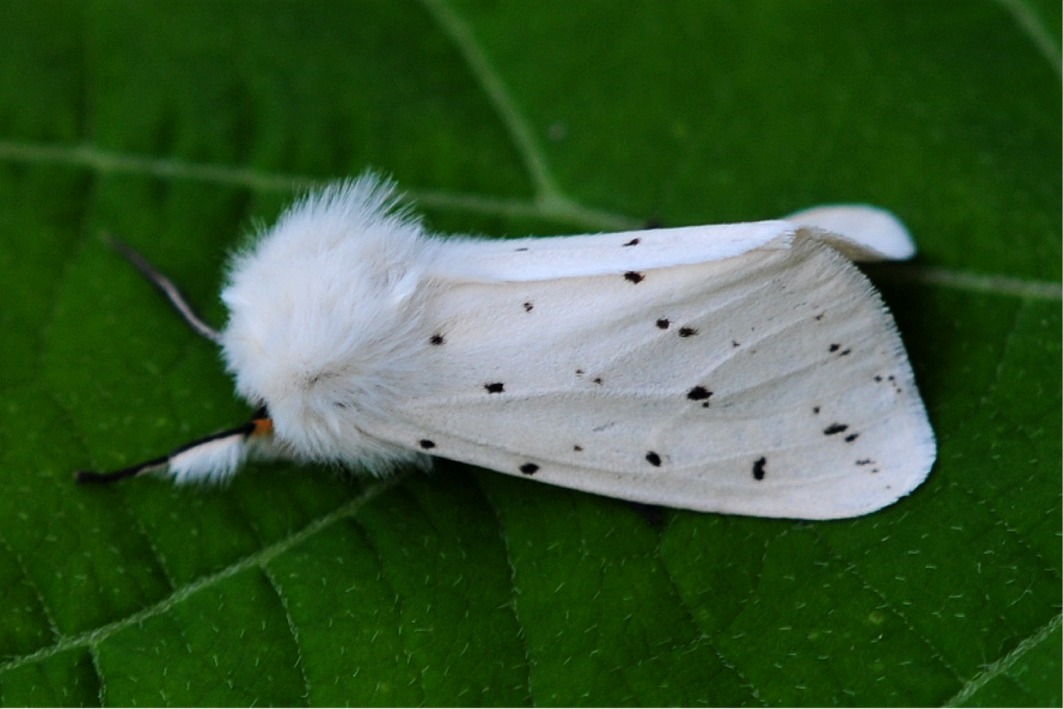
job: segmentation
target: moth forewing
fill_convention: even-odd
[[[397,404],[397,415],[372,433],[397,443],[431,442],[431,453],[559,485],[642,502],[707,511],[818,519],[850,516],[877,509],[910,492],[926,476],[934,456],[934,440],[892,319],[866,278],[845,258],[813,236],[803,235],[788,250],[758,249],[718,261],[644,270],[636,283],[622,273],[521,282],[450,282],[439,288],[426,316],[423,337],[442,340],[427,352],[422,377],[411,396]]]

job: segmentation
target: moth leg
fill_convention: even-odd
[[[264,439],[272,435],[272,421],[263,411],[248,422],[234,428],[206,436],[179,447],[168,455],[152,459],[133,466],[110,472],[101,472],[82,470],[75,472],[75,481],[80,484],[91,483],[112,483],[123,479],[166,470],[177,482],[214,481],[225,480],[232,476],[246,459],[250,441],[258,439]]]
[[[88,483],[107,483],[116,482],[123,479],[160,470],[168,466],[171,456],[168,455],[150,460],[142,463],[119,470],[103,473],[94,471],[82,470],[76,471],[74,475],[76,484]]]

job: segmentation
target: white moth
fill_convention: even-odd
[[[935,458],[935,440],[894,322],[872,286],[850,260],[904,259],[915,252],[905,228],[888,212],[865,206],[828,207],[795,214],[786,220],[562,237],[491,240],[433,235],[396,203],[393,185],[368,175],[304,197],[233,261],[222,297],[231,314],[220,334],[198,320],[170,282],[125,246],[126,255],[162,289],[200,333],[218,342],[239,394],[260,409],[249,423],[190,444],[162,458],[110,474],[79,472],[80,481],[111,480],[147,472],[166,472],[178,483],[229,479],[249,456],[353,464],[377,475],[439,456],[538,481],[639,502],[695,510],[807,519],[845,518],[875,511],[909,493],[925,479]]]

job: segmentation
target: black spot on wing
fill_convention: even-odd
[[[814,406],[812,410],[813,414],[819,415],[821,408],[820,406]]]
[[[850,443],[854,442],[858,438],[860,434],[858,433],[853,433],[848,435],[844,438],[845,442]]]
[[[657,328],[664,330],[668,329],[670,323],[669,319],[665,318],[660,318],[655,323]]]
[[[848,425],[839,423],[833,423],[823,430],[824,435],[832,435],[844,432],[848,429]]]
[[[640,239],[638,238],[633,238],[633,239],[621,245],[624,247],[629,247],[638,245],[640,243]]]
[[[513,250],[516,252],[526,252],[530,250],[526,247],[520,247]]]
[[[539,470],[539,466],[533,463],[525,463],[520,466],[519,469],[522,474],[529,475],[533,475]]]
[[[873,474],[878,472],[878,465],[875,461],[870,458],[860,458],[857,462],[857,466],[864,468],[868,466],[875,466],[869,472],[873,473]]]
[[[438,333],[431,336],[429,340],[430,344],[435,346],[439,346],[445,344],[445,337],[441,334]]]
[[[578,445],[574,445],[573,447],[573,451],[576,452],[581,452],[584,450],[582,446]]]
[[[837,343],[832,343],[829,347],[829,352],[833,353],[840,349],[841,345]]]
[[[529,302],[524,302],[523,304],[523,308],[526,312],[530,312],[532,311],[534,307],[533,303]]]
[[[699,385],[692,388],[687,392],[687,398],[694,401],[703,401],[708,399],[714,393]]]
[[[694,336],[700,333],[699,332],[698,329],[691,327],[683,327],[679,329],[678,334],[681,337],[685,338]]]
[[[504,390],[504,383],[497,382],[493,383],[485,384],[484,387],[487,392],[493,394],[498,393],[502,393]]]
[[[584,369],[580,368],[575,370],[576,377],[583,377],[586,373]],[[601,377],[596,377],[591,380],[594,384],[600,385],[603,381]]]
[[[764,479],[765,475],[766,457],[761,457],[753,463],[752,472],[754,479],[759,481]]]
[[[419,446],[423,449],[428,450],[433,448],[437,445],[431,440],[427,439],[423,439],[419,441]]]
[[[655,467],[659,467],[662,461],[658,453],[653,451],[649,451],[645,456],[645,458],[649,463]]]
[[[634,284],[640,283],[645,277],[645,275],[641,273],[633,271],[629,271],[624,274],[624,279]]]

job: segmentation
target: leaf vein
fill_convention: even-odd
[[[468,24],[444,0],[421,0],[421,4],[432,16],[438,26],[451,41],[482,88],[508,132],[524,162],[535,188],[539,202],[564,201],[529,124],[524,115],[518,108],[510,92],[480,46]]]
[[[949,671],[958,682],[962,682],[963,678],[962,672],[948,660],[927,634],[917,627],[899,605],[890,601],[886,593],[873,584],[859,571],[855,562],[851,559],[845,557],[826,539],[822,533],[815,532],[816,537],[829,550],[831,555],[842,567],[846,572],[851,574],[860,583],[863,588],[880,599],[883,607],[890,609],[912,633],[914,637],[923,643],[929,648],[933,657],[945,668]]]
[[[705,633],[692,610],[684,597],[679,584],[669,566],[664,559],[658,542],[656,559],[662,568],[666,578],[680,604],[687,619],[691,626],[699,630],[699,636],[686,645],[693,651],[703,643],[707,643],[722,666],[734,674],[748,691],[751,697],[762,706],[768,706],[767,702],[762,698],[755,685],[735,664],[727,658],[711,636]]]
[[[0,672],[11,670],[49,658],[76,647],[91,647],[120,631],[166,612],[181,602],[198,593],[247,570],[263,566],[281,554],[308,540],[318,533],[338,522],[353,516],[374,499],[405,480],[409,474],[400,474],[367,486],[359,496],[330,512],[315,519],[298,531],[231,564],[214,573],[202,577],[177,589],[156,603],[115,621],[75,635],[60,637],[55,643],[28,654],[15,657],[0,663]]]
[[[1001,7],[1010,14],[1017,25],[1047,62],[1057,76],[1063,76],[1063,58],[1061,58],[1061,51],[1052,34],[1041,19],[1025,0],[996,0]]]
[[[296,665],[298,669],[303,683],[304,691],[303,697],[310,703],[311,689],[309,677],[306,672],[303,651],[298,627],[290,610],[287,596],[283,591],[280,584],[268,564],[261,564],[261,571],[276,595],[278,601],[282,607],[293,642],[296,648],[297,658]]]
[[[496,526],[506,557],[506,561],[510,579],[510,609],[519,630],[518,637],[525,662],[526,672],[525,686],[530,700],[535,698],[532,679],[532,673],[535,663],[529,647],[525,625],[520,612],[518,600],[520,595],[517,579],[517,569],[510,545],[509,537],[505,532],[505,527],[500,510],[490,495],[484,488],[480,476],[472,476],[496,522]]]
[[[979,690],[992,680],[1008,671],[1013,665],[1039,644],[1044,641],[1063,624],[1063,615],[1058,614],[1021,642],[1005,656],[987,666],[978,674],[966,682],[958,693],[944,702],[943,706],[950,707],[962,705]]]

